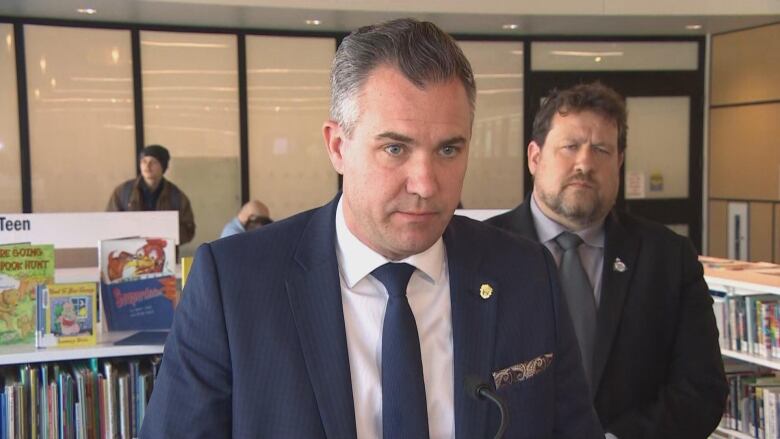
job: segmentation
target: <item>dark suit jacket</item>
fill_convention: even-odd
[[[703,271],[690,241],[672,232],[665,227],[630,215],[611,212],[605,223],[604,265],[592,380],[595,389],[594,404],[604,430],[615,434],[619,439],[666,438],[694,439],[707,437],[716,427],[722,415],[728,390],[718,343],[718,335],[708,289],[703,277]],[[532,240],[538,241],[529,203],[530,198],[516,208],[486,222]],[[614,269],[616,257],[628,268],[623,273]]]
[[[335,200],[328,205],[247,233],[200,246],[165,347],[163,361],[141,431],[141,438],[356,438],[353,398],[336,254]],[[589,399],[575,336],[557,285],[554,262],[543,246],[516,238],[468,218],[454,217],[444,235],[450,278],[454,348],[455,424],[457,439],[490,438],[498,428],[499,412],[486,401],[477,401],[465,395],[464,378],[471,373],[492,384],[492,373],[552,352],[553,360],[548,368],[498,391],[507,401],[511,417],[507,438],[603,438]],[[487,299],[480,298],[480,285],[489,283],[495,292]]]

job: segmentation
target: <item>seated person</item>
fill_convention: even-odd
[[[257,200],[251,200],[243,205],[236,217],[225,225],[220,236],[222,238],[247,231],[255,229],[273,222],[270,218],[269,209],[265,204]]]

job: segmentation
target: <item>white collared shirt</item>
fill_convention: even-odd
[[[341,294],[345,323],[358,439],[382,438],[382,399],[381,376],[382,328],[388,297],[385,287],[369,273],[389,261],[361,242],[348,228],[343,215],[342,198],[338,204],[336,215],[336,249],[339,267]],[[407,297],[415,318],[420,340],[425,385],[430,439],[454,438],[454,393],[453,340],[449,276],[443,239],[439,239],[429,250],[397,262],[406,262],[416,267],[407,287]]]

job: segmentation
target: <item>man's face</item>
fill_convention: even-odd
[[[527,148],[529,169],[534,178],[534,197],[544,214],[571,230],[579,230],[596,224],[603,220],[616,201],[619,184],[619,171],[625,155],[618,152],[618,132],[616,123],[594,112],[585,110],[578,113],[570,112],[565,116],[556,113],[552,120],[551,128],[542,147],[532,141]]]
[[[163,174],[163,169],[161,163],[155,158],[151,156],[143,156],[140,161],[140,168],[142,176],[148,186],[156,186],[161,181]]]
[[[364,244],[391,260],[398,260],[426,250],[440,238],[459,201],[466,168],[471,130],[471,110],[463,84],[456,79],[436,84],[427,84],[423,91],[407,80],[395,67],[379,66],[370,74],[357,98],[359,113],[351,137],[347,137],[341,126],[331,121],[324,124],[323,130],[331,161],[336,171],[343,175],[343,209],[347,226]]]

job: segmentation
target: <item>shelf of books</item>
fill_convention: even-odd
[[[714,301],[713,308],[720,336],[719,342],[730,389],[729,399],[721,424],[711,437],[726,438],[780,438],[780,324],[780,265],[762,262],[758,263],[701,257],[706,279]]]
[[[179,296],[176,277],[175,248],[173,241],[156,237],[100,240],[98,267],[55,270],[55,246],[47,244],[18,244],[0,245],[0,421],[0,438],[26,438],[137,437],[160,363],[163,346]]]

